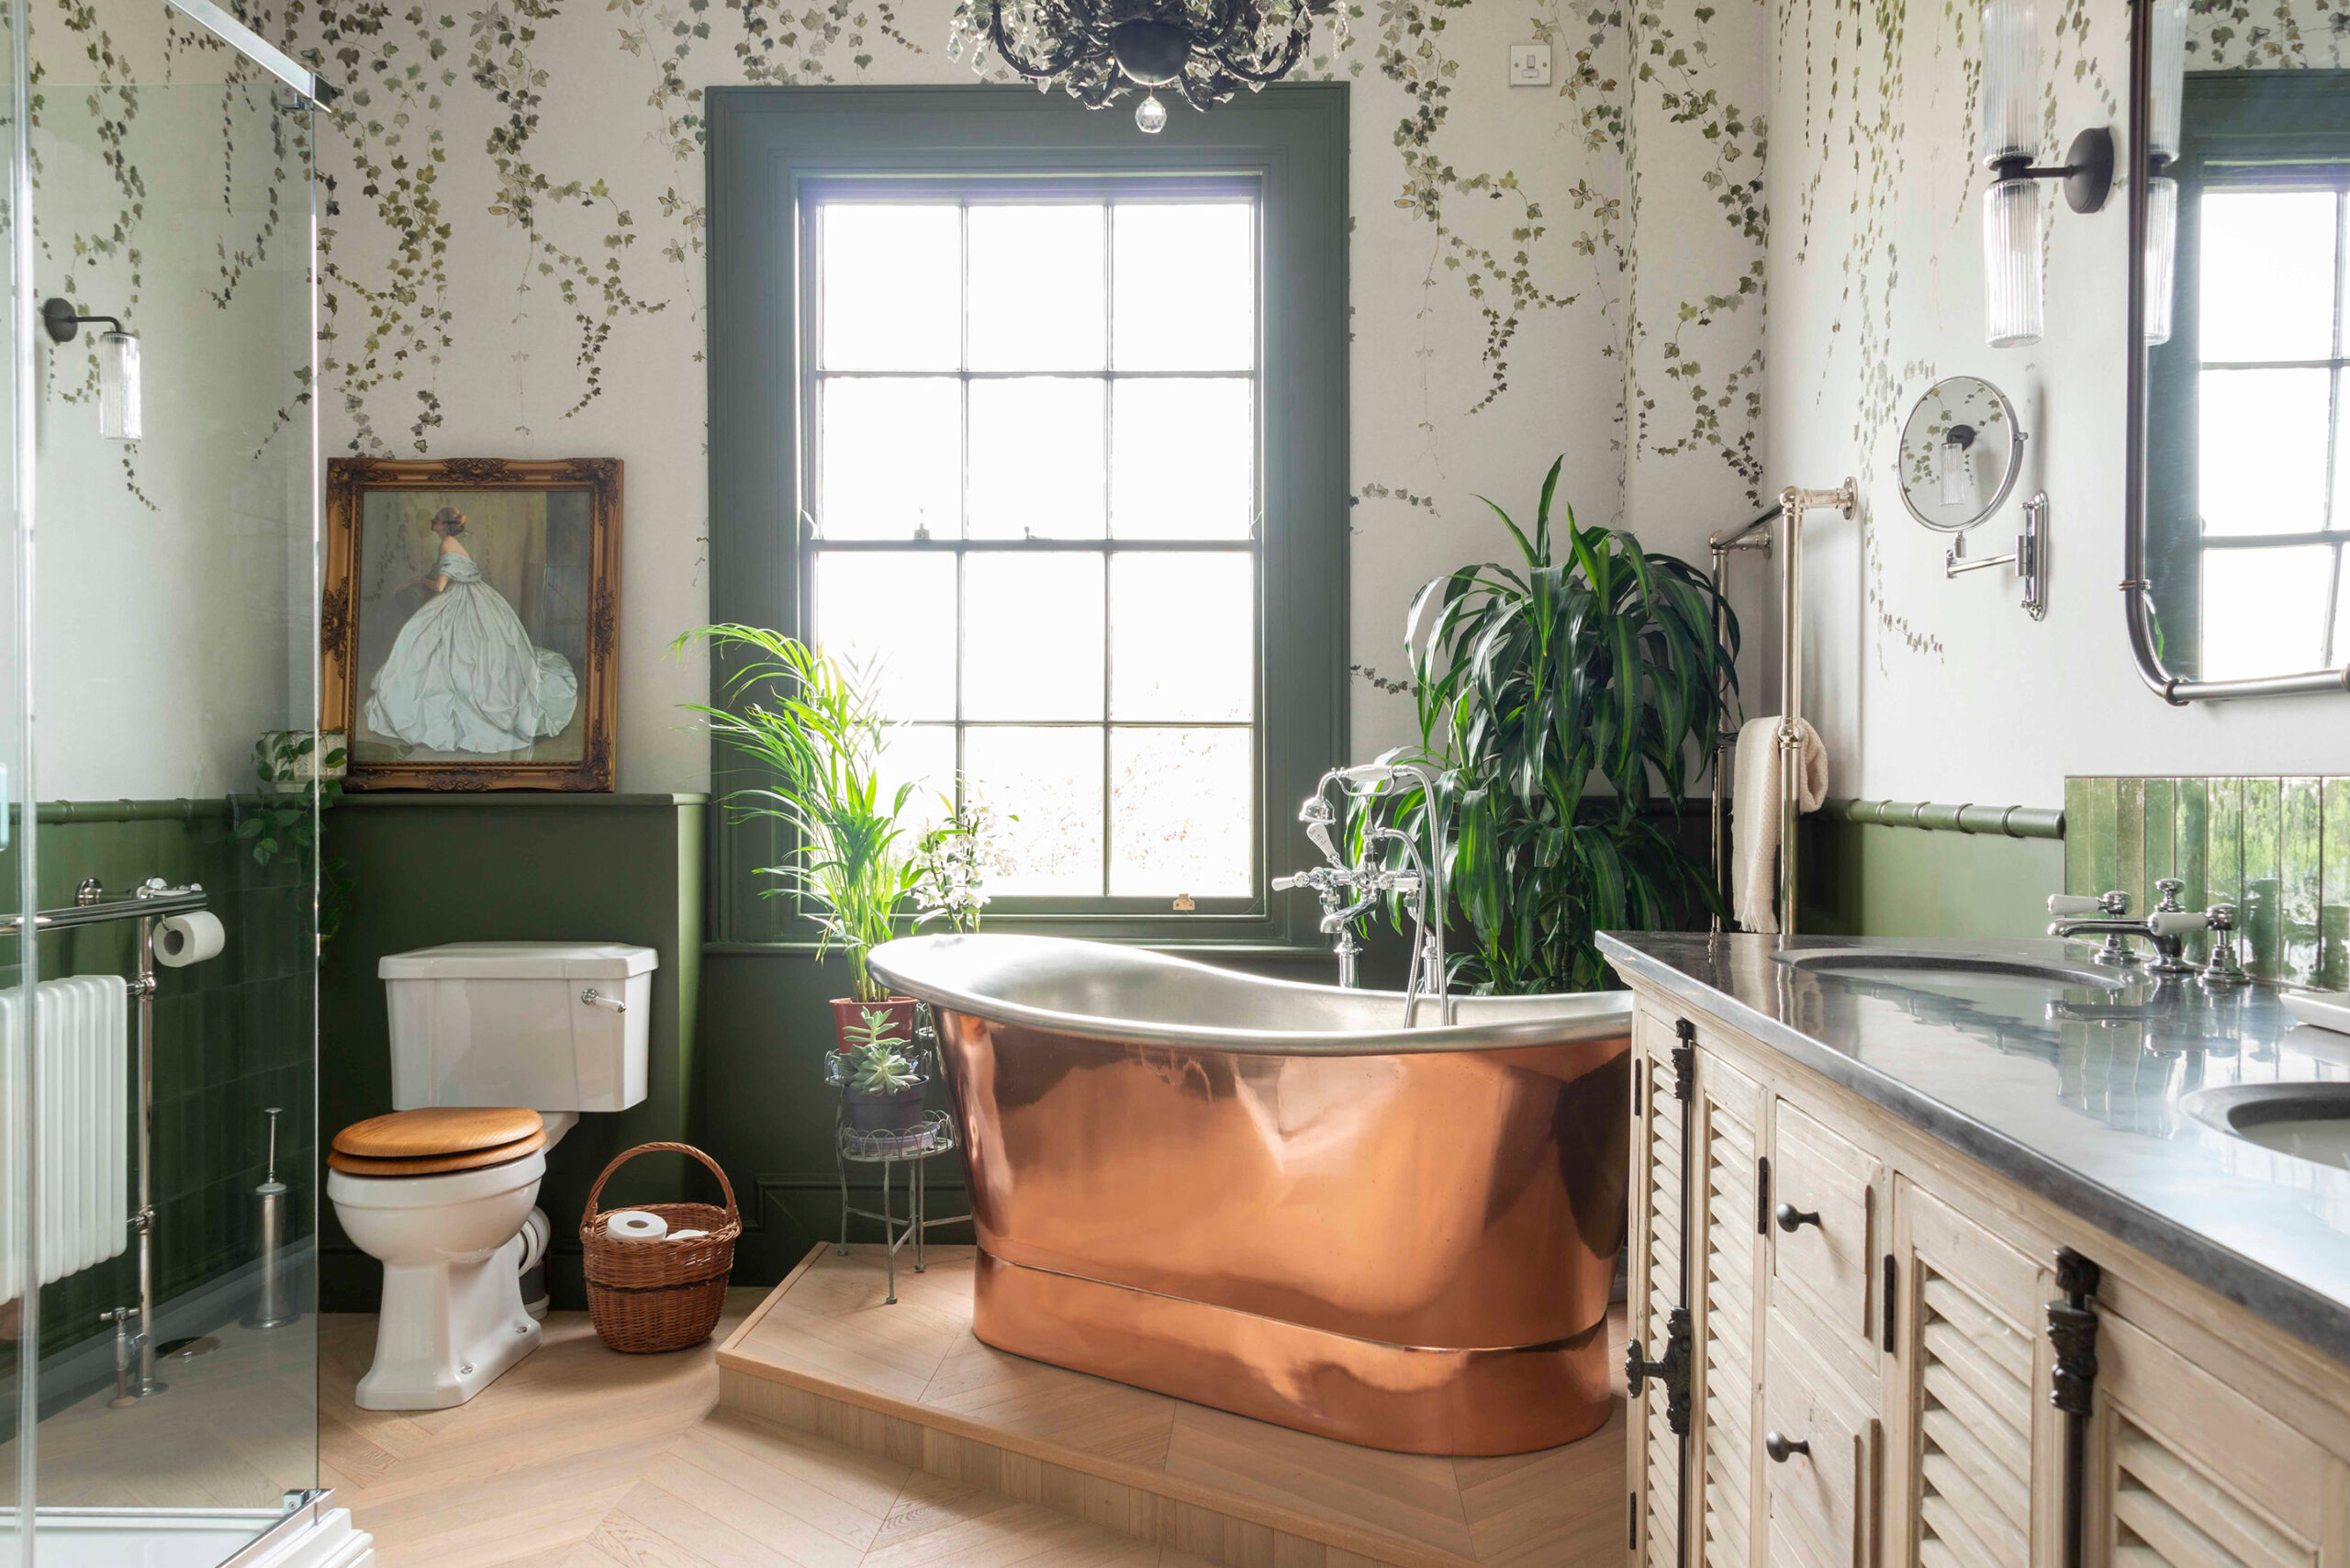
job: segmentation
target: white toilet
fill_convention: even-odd
[[[534,1204],[546,1151],[587,1112],[624,1110],[645,1098],[653,949],[612,944],[505,942],[457,944],[385,956],[378,968],[387,990],[394,1112],[341,1130],[329,1157],[327,1193],[349,1238],[386,1267],[375,1362],[357,1387],[356,1403],[370,1409],[435,1409],[464,1404],[540,1344],[541,1328],[523,1305],[520,1276],[543,1258],[552,1226]]]

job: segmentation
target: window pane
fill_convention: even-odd
[[[1119,381],[1113,390],[1112,521],[1113,534],[1127,538],[1248,538],[1255,514],[1255,448],[1252,383],[1243,378]]]
[[[1255,655],[1253,558],[1246,553],[1204,554],[1118,554],[1111,561],[1111,714],[1115,719],[1246,721],[1252,715]]]
[[[969,720],[1101,720],[1103,698],[1103,560],[1098,554],[968,554],[965,565],[964,716]]]
[[[972,538],[1102,537],[1104,513],[1104,382],[1092,378],[1025,378],[973,381],[970,387],[968,528]]]
[[[912,785],[904,817],[909,837],[914,839],[945,819],[951,808],[955,776],[955,727],[950,724],[893,724],[886,733],[879,770],[883,803],[892,801],[901,785]]]
[[[2199,504],[2207,535],[2236,535],[2310,531],[2324,526],[2330,373],[2322,369],[2201,371],[2199,377]]]
[[[2337,202],[2333,192],[2318,190],[2221,191],[2206,192],[2200,208],[2201,279],[2199,291],[2199,353],[2205,362],[2324,358],[2332,355]]]
[[[820,384],[817,521],[821,536],[829,539],[911,538],[923,528],[934,537],[951,540],[959,534],[961,461],[959,383],[952,378],[886,379],[828,378]]]
[[[1112,733],[1113,826],[1110,891],[1115,896],[1243,896],[1250,890],[1250,845],[1253,835],[1250,732],[1243,730],[1117,729]]]
[[[1105,334],[1103,211],[1101,206],[977,206],[969,208],[969,366],[977,370],[1096,370],[1103,368]]]
[[[955,624],[954,565],[951,554],[910,552],[819,552],[813,559],[817,642],[829,653],[857,669],[868,671],[882,713],[893,720],[951,719],[955,716],[954,628]]]
[[[842,203],[824,206],[821,217],[822,363],[827,370],[952,370],[960,365],[960,217],[956,205],[872,205]]]
[[[2216,679],[2269,675],[2320,668],[2324,663],[2323,616],[2333,588],[2333,546],[2318,545],[2269,549],[2207,550],[2203,554],[2200,676]]]
[[[1001,823],[989,868],[990,892],[1012,895],[1066,894],[1098,896],[1102,891],[1102,732],[1096,728],[977,727],[966,732],[965,767],[968,781],[980,791]]]
[[[1116,367],[1126,370],[1246,370],[1255,364],[1256,296],[1254,216],[1251,203],[1237,201],[1154,205],[1119,204],[1114,212],[1114,341]]]

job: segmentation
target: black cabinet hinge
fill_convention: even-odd
[[[2054,1360],[2051,1402],[2056,1408],[2072,1416],[2086,1417],[2091,1413],[2094,1384],[2098,1368],[2096,1350],[2098,1322],[2093,1298],[2102,1278],[2099,1266],[2067,1247],[2058,1249],[2055,1259],[2055,1279],[2065,1299],[2049,1303],[2046,1311]]]
[[[1691,1317],[1685,1307],[1674,1307],[1666,1318],[1667,1338],[1662,1357],[1653,1361],[1646,1360],[1638,1342],[1628,1343],[1626,1354],[1627,1395],[1638,1398],[1648,1382],[1655,1382],[1665,1389],[1667,1425],[1675,1435],[1686,1435],[1689,1429],[1691,1397]]]
[[[1687,1019],[1678,1019],[1675,1024],[1676,1045],[1672,1048],[1674,1071],[1674,1096],[1684,1103],[1694,1099],[1695,1088],[1695,1024]]]
[[[1639,1547],[1639,1518],[1638,1507],[1638,1493],[1628,1494],[1628,1550],[1637,1553]]]
[[[2064,1568],[2084,1568],[2087,1562],[2088,1495],[2087,1437],[2098,1365],[2096,1352],[2098,1324],[2094,1297],[2102,1279],[2099,1266],[2069,1248],[2058,1248],[2054,1260],[2055,1282],[2064,1297],[2047,1304],[2046,1311],[2054,1363],[2050,1402],[2064,1415],[2060,1539]]]
[[[1755,1162],[1755,1186],[1756,1192],[1754,1226],[1757,1236],[1768,1235],[1771,1210],[1770,1182],[1770,1163],[1767,1157],[1758,1156]]]
[[[1632,1114],[1637,1117],[1642,1111],[1642,1086],[1644,1080],[1643,1062],[1635,1061],[1632,1071],[1631,1096]]]
[[[1889,1354],[1897,1350],[1897,1326],[1898,1267],[1895,1254],[1887,1253],[1883,1257],[1882,1274],[1882,1339],[1884,1350]]]

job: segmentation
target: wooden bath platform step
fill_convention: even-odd
[[[1626,1439],[1621,1394],[1607,1424],[1583,1441],[1528,1455],[1455,1460],[1387,1453],[1283,1428],[993,1350],[970,1333],[974,1249],[932,1246],[927,1273],[911,1273],[911,1253],[900,1253],[897,1305],[885,1306],[880,1249],[856,1246],[845,1259],[821,1243],[721,1347],[721,1406],[906,1463],[929,1473],[1097,1523],[1165,1549],[1165,1562],[1200,1559],[1229,1568],[1471,1568],[1474,1565],[1549,1568],[1619,1561],[1624,1550]],[[1622,1365],[1621,1310],[1610,1316],[1610,1365]]]

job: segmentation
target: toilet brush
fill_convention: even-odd
[[[264,1182],[253,1190],[259,1204],[261,1241],[259,1279],[252,1310],[241,1322],[248,1329],[272,1329],[296,1321],[299,1315],[291,1305],[285,1291],[282,1264],[288,1186],[277,1179],[275,1170],[278,1122],[282,1108],[273,1106],[263,1111],[268,1120],[266,1173]]]

